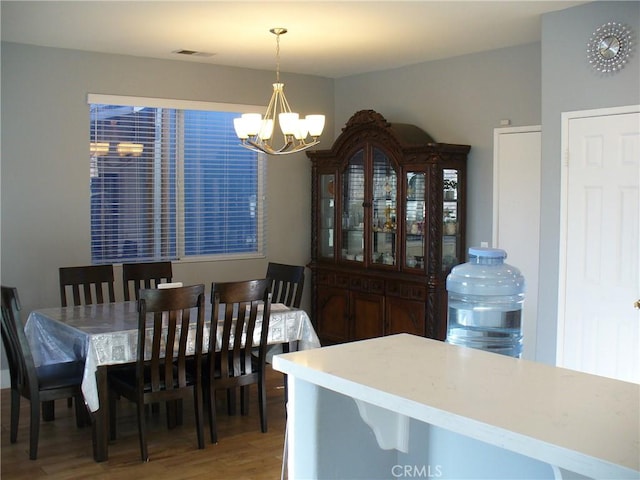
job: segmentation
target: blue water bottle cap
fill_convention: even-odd
[[[507,254],[505,250],[493,248],[481,247],[471,247],[467,250],[470,256],[487,258],[506,258]]]

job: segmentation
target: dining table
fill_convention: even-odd
[[[85,364],[82,385],[82,390],[87,408],[92,414],[93,455],[96,462],[108,461],[108,395],[107,368],[116,365],[135,363],[137,357],[138,315],[136,301],[127,301],[89,305],[45,308],[32,311],[27,318],[25,333],[29,341],[36,366],[72,360],[84,360]],[[303,309],[289,307],[274,302],[271,306],[269,323],[268,344],[273,345],[288,344],[299,350],[305,350],[320,347],[320,342],[307,313]],[[205,302],[205,328],[203,342],[206,349],[211,332],[211,303],[207,295]],[[258,345],[262,326],[262,305],[260,310],[252,343]],[[188,351],[195,352],[195,321],[190,324]],[[219,340],[222,330],[222,319],[219,319],[216,331],[216,349],[220,348]]]

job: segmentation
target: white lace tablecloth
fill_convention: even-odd
[[[137,333],[138,325],[136,301],[71,307],[59,307],[34,310],[29,316],[24,330],[31,346],[36,366],[64,361],[85,360],[85,368],[82,389],[88,408],[92,411],[98,410],[99,404],[95,373],[98,366],[134,362],[137,354]],[[279,344],[298,341],[298,349],[302,350],[320,347],[320,342],[307,314],[302,310],[289,308],[282,304],[272,304],[268,338],[268,344]],[[210,315],[211,303],[206,301],[204,345],[209,345]],[[193,353],[195,342],[195,324],[189,335],[189,352]],[[254,334],[254,344],[259,343],[261,328],[261,319],[259,319]],[[218,333],[217,348],[220,348]],[[221,324],[217,327],[221,333]]]

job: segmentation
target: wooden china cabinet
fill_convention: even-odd
[[[372,110],[362,110],[351,117],[331,149],[307,152],[312,162],[312,260],[309,266],[312,272],[312,317],[322,344],[332,344],[403,332],[444,340],[446,334],[446,278],[452,266],[464,261],[466,204],[466,161],[470,146],[435,143],[427,133],[412,125],[388,123],[383,116]]]

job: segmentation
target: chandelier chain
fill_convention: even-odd
[[[280,33],[277,33],[276,36],[276,82],[280,84]]]

